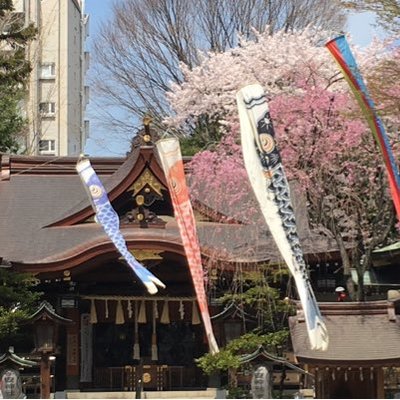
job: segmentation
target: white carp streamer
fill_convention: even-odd
[[[237,94],[237,104],[239,113],[242,147],[244,162],[252,188],[259,203],[262,213],[280,252],[294,278],[304,313],[311,348],[315,350],[327,350],[329,339],[327,329],[322,317],[309,280],[308,273],[296,228],[295,218],[290,198],[289,188],[275,140],[275,136],[263,88],[259,84],[243,87]]]

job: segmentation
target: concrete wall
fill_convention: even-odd
[[[30,131],[26,146],[29,154],[39,154],[38,147],[39,140],[55,140],[55,150],[54,155],[77,155],[81,153],[84,146],[83,136],[84,124],[83,120],[85,105],[83,82],[84,67],[83,56],[83,48],[84,44],[81,3],[76,0],[15,0],[15,4],[26,13],[26,22],[34,22],[39,30],[38,39],[30,45],[28,52],[33,68],[29,84],[29,92],[26,104],[26,114],[29,120]],[[55,115],[44,115],[39,112],[39,103],[55,103]],[[55,75],[42,77],[42,68],[44,64],[54,64]]]

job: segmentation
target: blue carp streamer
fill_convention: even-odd
[[[145,286],[147,290],[150,294],[154,294],[158,291],[157,286],[165,288],[165,285],[156,277],[136,260],[134,256],[128,250],[125,240],[120,231],[119,226],[119,216],[113,208],[107,196],[107,192],[91,165],[89,160],[84,159],[77,162],[76,169],[87,191],[93,208],[96,213],[95,218],[96,222],[102,226],[105,232],[123,257],[136,275]]]
[[[258,201],[265,220],[280,252],[294,278],[304,313],[311,348],[317,350],[326,350],[329,342],[328,334],[311,286],[296,227],[295,218],[290,198],[289,187],[275,140],[275,136],[263,88],[259,85],[252,85],[242,88],[237,94],[237,102],[240,120],[241,138],[244,161],[251,185]]]

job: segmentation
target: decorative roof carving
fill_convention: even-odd
[[[148,168],[145,168],[143,172],[133,184],[130,189],[134,190],[133,191],[133,197],[140,193],[144,189],[145,194],[150,192],[146,191],[146,185],[150,189],[154,191],[159,197],[159,199],[163,199],[162,190],[167,190],[165,186],[160,183],[158,179],[154,176]],[[149,204],[145,203],[147,205],[151,205]]]
[[[54,322],[59,324],[63,324],[65,325],[73,323],[73,321],[69,319],[63,317],[57,314],[54,308],[50,303],[46,301],[42,301],[37,310],[31,315],[28,318],[25,322],[25,324],[29,324],[33,323],[38,320],[44,320],[49,319]]]

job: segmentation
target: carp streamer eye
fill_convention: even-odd
[[[100,186],[96,185],[91,185],[89,188],[91,195],[95,198],[99,198],[102,194],[102,190]]]

